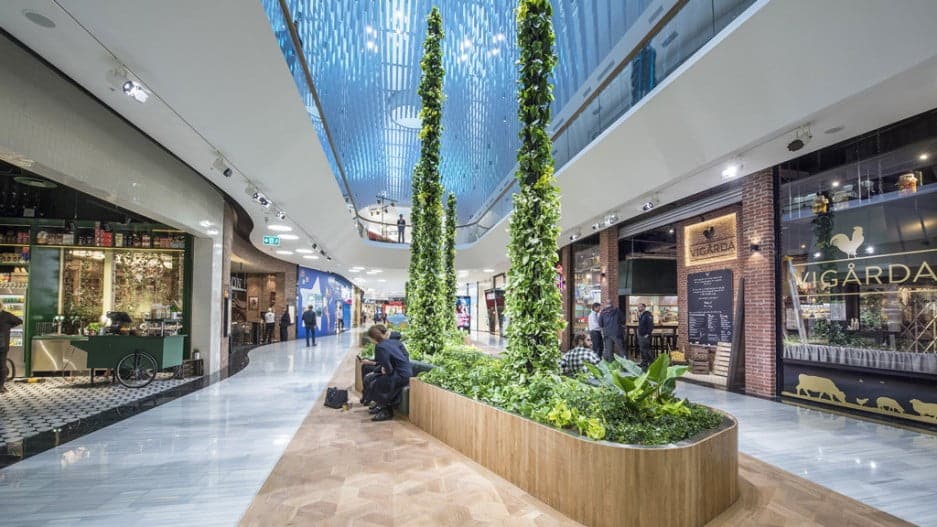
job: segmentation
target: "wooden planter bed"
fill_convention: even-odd
[[[412,423],[571,518],[588,526],[702,526],[732,505],[738,497],[737,421],[727,414],[722,427],[703,437],[661,447],[643,447],[591,440],[547,426],[415,379],[410,384],[410,419]]]

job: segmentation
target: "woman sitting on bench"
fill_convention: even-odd
[[[369,411],[374,414],[372,421],[383,421],[391,419],[393,415],[392,407],[400,402],[400,396],[404,387],[408,385],[412,372],[408,353],[400,340],[391,338],[384,325],[374,325],[368,330],[367,335],[375,344],[374,372],[367,375],[364,381],[364,391],[362,402],[374,401],[377,405]]]

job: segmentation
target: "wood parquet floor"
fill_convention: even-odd
[[[390,422],[372,423],[365,409],[356,404],[349,412],[322,407],[321,399],[303,423],[239,524],[244,527],[293,526],[572,526],[578,524],[498,476],[410,424],[402,416]],[[709,524],[713,526],[850,526],[861,527],[910,525],[894,517],[740,453],[740,499],[732,507]],[[350,387],[353,383],[354,353],[349,353],[331,384]],[[604,499],[614,499],[612,489]]]

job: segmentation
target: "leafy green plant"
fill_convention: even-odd
[[[646,372],[631,361],[618,357],[611,363],[603,362],[598,366],[587,364],[587,368],[605,385],[618,390],[624,398],[626,404],[635,409],[648,409],[655,413],[678,415],[687,413],[682,400],[675,400],[673,393],[676,388],[676,380],[687,371],[688,366],[670,366],[668,355],[662,354],[651,364]]]
[[[522,125],[520,133],[521,145],[517,156],[519,168],[515,175],[519,183],[519,190],[513,197],[514,208],[510,220],[508,254],[511,262],[506,293],[506,314],[510,321],[506,333],[508,338],[507,359],[515,369],[529,374],[538,371],[554,371],[560,354],[558,331],[563,325],[560,293],[555,284],[559,211],[559,194],[555,183],[551,141],[546,129],[551,117],[552,88],[550,77],[557,60],[553,48],[552,6],[548,0],[521,0],[517,9],[518,43],[519,50],[518,115]]]
[[[426,355],[442,351],[447,319],[450,315],[451,306],[444,304],[445,287],[440,277],[442,273],[442,187],[439,173],[441,122],[443,94],[443,72],[441,43],[443,39],[442,18],[438,8],[434,7],[427,18],[427,32],[423,47],[424,54],[421,60],[422,75],[418,91],[422,104],[420,115],[422,126],[419,136],[421,141],[420,159],[414,171],[413,184],[413,229],[410,235],[415,238],[411,246],[411,264],[409,269],[408,314],[412,324],[411,345],[413,350]]]
[[[452,312],[456,303],[456,298],[457,280],[455,266],[455,261],[456,251],[455,247],[457,202],[455,195],[450,193],[447,198],[445,217],[445,246],[443,254],[444,258],[445,276],[445,301],[449,311],[448,321],[445,326],[449,332],[453,332],[457,331],[455,318]]]

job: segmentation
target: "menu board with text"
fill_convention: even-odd
[[[688,286],[688,342],[712,345],[721,342],[731,342],[733,334],[732,305],[733,293],[733,279],[731,270],[726,269],[715,271],[689,274],[687,278]]]

